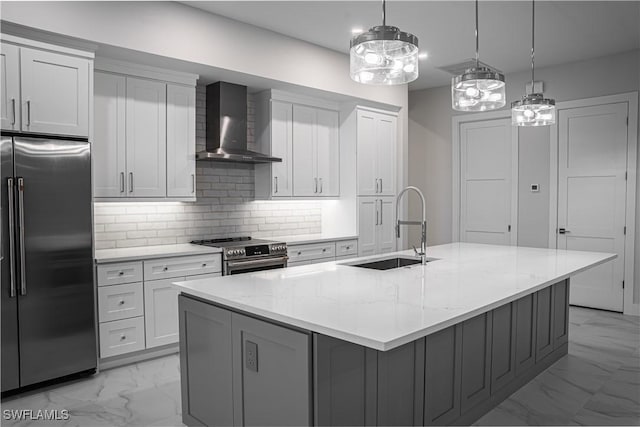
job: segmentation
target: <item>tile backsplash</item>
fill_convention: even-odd
[[[321,201],[254,201],[254,187],[255,177],[253,165],[209,162],[198,162],[196,170],[196,202],[94,202],[94,216],[95,248],[100,249],[182,243],[198,239],[247,235],[258,237],[297,234],[321,233]],[[196,151],[204,150],[206,131],[206,86],[197,86],[196,91]],[[248,100],[248,148],[255,150],[254,138],[255,104],[250,94]]]

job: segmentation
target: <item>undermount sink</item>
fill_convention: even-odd
[[[351,266],[371,269],[380,270],[388,270],[400,268],[422,263],[421,260],[416,258],[396,257],[386,258],[355,264],[346,264]],[[427,258],[427,262],[433,261],[433,258]]]

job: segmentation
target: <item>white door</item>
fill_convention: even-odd
[[[171,283],[184,280],[184,276],[170,279],[145,281],[144,284],[146,349],[162,345],[174,343],[178,341],[178,298],[179,291],[172,286]]]
[[[81,136],[88,137],[89,101],[89,60],[55,53],[26,48],[20,49],[21,66],[22,114],[22,130],[28,132]]]
[[[316,171],[316,149],[315,132],[316,112],[314,108],[303,106],[293,105],[293,196],[317,196],[318,186]]]
[[[377,121],[376,133],[377,141],[377,177],[379,181],[378,185],[379,187],[378,193],[382,195],[395,195],[395,168],[397,129],[397,117],[379,114]]]
[[[516,209],[512,207],[512,195],[515,178],[512,174],[512,147],[517,144],[517,129],[511,125],[510,119],[498,119],[460,124],[460,241],[465,242],[508,245],[515,244],[515,221]]]
[[[195,88],[191,87],[167,84],[167,104],[166,109],[167,119],[167,197],[195,197],[196,184],[195,155]]]
[[[2,130],[20,130],[20,87],[19,64],[19,48],[13,45],[2,43],[0,53],[0,121]]]
[[[619,103],[570,109],[559,111],[558,128],[559,165],[558,176],[558,222],[557,247],[564,249],[617,253],[617,259],[572,277],[570,299],[571,304],[618,311],[623,311],[624,246],[625,236],[626,183],[625,178],[627,163],[627,103]]]
[[[94,197],[126,197],[125,179],[126,165],[125,119],[126,93],[125,77],[107,73],[96,72],[94,76],[94,135],[92,143],[92,163],[94,183]]]
[[[127,194],[133,197],[166,197],[166,84],[148,80],[127,77],[126,112],[127,170]]]
[[[339,172],[339,112],[319,109],[317,111],[316,132],[317,150],[316,154],[317,160],[318,195],[323,196],[338,196],[340,191]]]
[[[276,101],[271,101],[271,110],[272,114],[271,127],[271,155],[282,159],[282,162],[276,162],[271,164],[273,181],[272,186],[272,196],[278,197],[292,195],[292,147],[293,139],[292,104]]]
[[[358,256],[364,256],[375,255],[377,252],[377,233],[379,222],[378,199],[367,197],[359,197],[358,202]]]
[[[385,197],[378,199],[379,222],[377,240],[377,253],[386,253],[396,251],[395,218],[395,197]]]
[[[357,195],[361,196],[376,195],[378,190],[377,161],[377,145],[376,124],[377,114],[363,110],[357,111]]]

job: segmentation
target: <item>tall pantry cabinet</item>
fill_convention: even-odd
[[[356,112],[357,180],[359,251],[359,256],[375,255],[394,251],[396,247],[396,237],[394,231],[396,184],[397,117],[396,113],[357,107]]]

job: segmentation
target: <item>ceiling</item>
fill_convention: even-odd
[[[542,67],[588,59],[640,48],[640,1],[537,1],[536,6],[536,67]],[[348,53],[353,28],[367,29],[372,26],[381,24],[381,1],[231,1],[196,1],[182,2],[197,8],[341,52]],[[469,1],[402,1],[388,0],[387,5],[387,23],[419,36],[420,51],[428,53],[428,58],[420,61],[420,76],[408,89],[413,90],[448,85],[451,75],[436,68],[457,63],[475,56],[474,29],[474,3]],[[507,73],[521,71],[530,68],[531,26],[531,1],[480,1],[479,9],[480,60]]]

